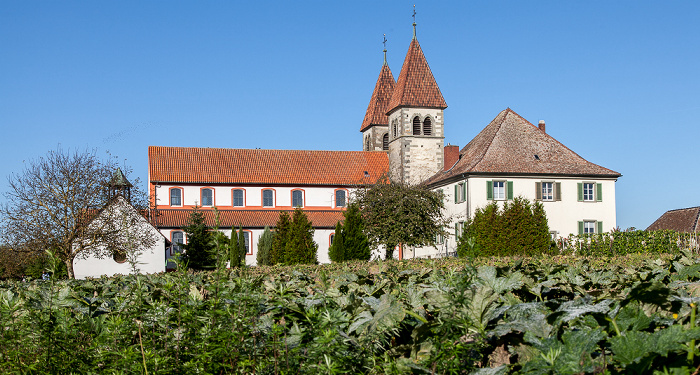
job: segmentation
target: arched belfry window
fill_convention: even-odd
[[[389,137],[388,133],[384,133],[382,140],[382,149],[385,151],[389,149]]]
[[[371,151],[370,146],[370,137],[368,136],[366,137],[365,146],[365,151]]]
[[[397,120],[394,120],[392,124],[393,128],[393,136],[395,139],[398,135],[398,127]]]
[[[421,133],[421,124],[420,120],[418,116],[417,116],[413,118],[413,135],[420,135]]]
[[[429,117],[426,117],[423,123],[423,134],[426,135],[432,135],[432,123]]]

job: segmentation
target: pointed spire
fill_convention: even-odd
[[[413,40],[417,40],[416,31],[416,25],[417,25],[415,20],[416,12],[415,7],[415,3],[413,6],[413,16],[412,14],[413,20]]]
[[[391,98],[388,109],[390,112],[399,107],[419,107],[438,108],[445,109],[447,105],[436,82],[417,39],[412,40]]]
[[[362,132],[374,125],[388,126],[388,116],[386,115],[389,103],[395,84],[395,80],[386,60],[386,38],[384,35],[384,61],[367,109],[360,131]]]

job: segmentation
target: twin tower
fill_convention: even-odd
[[[427,179],[443,168],[444,162],[444,110],[447,105],[436,82],[416,37],[414,23],[414,34],[396,83],[386,60],[386,50],[384,50],[384,61],[361,127],[364,151],[389,151],[390,178],[394,182],[409,184],[417,184]]]

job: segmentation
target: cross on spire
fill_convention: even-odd
[[[415,41],[416,37],[416,23],[415,19],[416,15],[415,4],[413,6],[413,15],[412,13],[413,21],[413,38]]]
[[[387,60],[386,55],[387,51],[386,46],[387,39],[386,38],[386,34],[383,34],[383,43],[384,47],[383,51],[384,55],[384,65],[387,65]]]

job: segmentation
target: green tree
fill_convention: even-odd
[[[280,211],[280,215],[276,224],[270,256],[270,261],[272,265],[277,264],[284,263],[284,258],[286,251],[286,247],[288,240],[291,223],[289,215],[286,211]]]
[[[258,240],[256,260],[258,265],[272,265],[271,252],[272,251],[273,237],[274,235],[272,231],[266,226],[263,233]]]
[[[245,265],[245,257],[247,253],[245,243],[245,237],[244,232],[241,225],[239,223],[238,238],[238,248],[239,264],[241,265]]]
[[[311,223],[301,208],[296,208],[294,211],[285,248],[284,263],[289,265],[300,264],[317,264],[317,250],[318,246],[313,239],[314,230]]]
[[[387,258],[391,258],[396,245],[401,244],[408,246],[435,246],[436,235],[446,235],[444,228],[449,223],[443,213],[444,206],[443,195],[440,191],[433,191],[421,186],[415,186],[399,183],[389,183],[386,178],[373,185],[359,188],[355,193],[354,201],[362,213],[365,231],[370,244],[374,247],[384,244]]]
[[[208,227],[205,223],[204,215],[199,208],[195,206],[189,216],[187,225],[184,229],[187,237],[187,242],[184,246],[185,252],[182,259],[187,263],[189,268],[198,269],[214,268],[216,261],[216,256],[211,234]]]
[[[346,260],[345,255],[345,249],[343,235],[343,227],[340,221],[336,225],[333,242],[329,248],[329,257],[331,261],[336,262],[341,262]]]
[[[356,203],[351,203],[344,213],[345,219],[342,226],[343,238],[345,253],[344,260],[369,260],[371,256],[369,241],[366,234],[364,232],[364,222],[359,207]]]
[[[545,212],[541,202],[531,203],[527,198],[517,197],[510,201],[504,202],[502,210],[495,201],[483,208],[477,209],[472,219],[468,223],[458,243],[458,255],[463,256],[482,256],[539,255],[549,253],[551,240]]]

